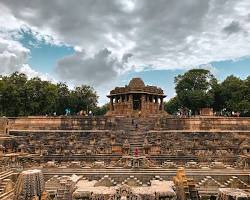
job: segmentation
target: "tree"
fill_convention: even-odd
[[[70,93],[70,91],[68,87],[65,83],[58,83],[57,86],[57,91],[56,108],[56,113],[59,115],[63,115],[65,111],[66,108],[70,108],[70,101],[71,103],[70,96],[71,98]]]
[[[92,87],[85,85],[81,85],[83,86],[77,87],[71,92],[71,99],[70,106],[72,110],[73,113],[76,113],[82,110],[88,111],[92,110],[92,111],[96,108],[97,104],[98,97],[96,93]]]
[[[48,81],[44,81],[37,77],[28,80],[26,75],[21,73],[16,72],[9,76],[0,76],[0,104],[1,102],[0,111],[0,115],[11,116],[40,115],[51,114],[55,112],[60,115],[64,113],[66,108],[72,110],[72,113],[76,113],[82,110],[94,110],[97,106],[97,101],[98,97],[94,89],[90,86],[84,85],[77,87],[73,90],[69,90],[67,85],[63,83],[54,84]]]
[[[40,78],[36,77],[34,78],[33,78],[26,83],[27,104],[27,114],[30,115],[43,115],[47,114],[47,108],[48,104],[47,99],[48,95],[46,92],[45,88],[48,84],[48,83],[44,81],[44,83]]]
[[[241,79],[232,75],[228,77],[221,83],[221,91],[220,95],[223,100],[223,105],[226,110],[232,112],[238,112],[245,113],[249,112],[250,108],[250,94],[249,96],[250,88],[250,82],[249,77],[245,80],[241,80]]]
[[[170,114],[173,114],[177,112],[181,107],[180,103],[176,95],[175,97],[171,98],[168,102],[164,102],[164,110]]]
[[[212,106],[213,102],[213,95],[210,91],[212,87],[212,85],[216,83],[217,82],[215,78],[208,70],[202,69],[192,69],[182,75],[178,75],[175,79],[176,88],[177,97],[179,101],[181,106],[185,107],[192,110],[192,114],[193,113],[199,112],[200,109],[204,107],[208,107]]]
[[[1,112],[3,115],[10,116],[16,116],[20,114],[23,110],[24,108],[24,86],[27,80],[27,76],[24,74],[15,72],[10,76],[9,77],[5,76],[1,76],[0,85],[0,92]]]
[[[94,113],[94,115],[101,116],[101,115],[105,115],[108,110],[109,104],[107,103],[102,106],[99,106],[95,108]]]
[[[244,100],[245,104],[244,106],[244,110],[241,114],[242,116],[246,116],[250,117],[250,76],[248,76],[244,82],[245,82],[245,86],[243,90],[244,96]]]

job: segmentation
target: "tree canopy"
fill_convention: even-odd
[[[165,103],[165,110],[171,114],[175,113],[182,108],[186,108],[191,110],[193,114],[197,113],[202,108],[207,107],[211,107],[216,112],[221,114],[226,112],[230,113],[237,112],[242,116],[250,116],[250,76],[243,80],[239,78],[232,75],[227,77],[225,80],[220,83],[218,81],[213,75],[210,71],[203,69],[192,69],[181,75],[175,76],[175,82],[176,96]]]
[[[183,75],[179,75],[175,78],[176,90],[178,100],[182,106],[192,110],[192,112],[198,112],[201,108],[205,107],[209,107],[212,105],[213,101],[213,95],[209,92],[212,87],[212,86],[216,81],[214,77],[208,70],[202,69],[192,69],[187,72]]]
[[[8,76],[0,76],[0,116],[11,116],[45,115],[51,115],[54,113],[61,115],[65,114],[66,108],[72,114],[76,114],[81,111],[91,111],[96,115],[102,115],[106,113],[108,109],[108,103],[100,107],[97,106],[98,98],[96,91],[91,87],[87,85],[78,86],[73,89],[69,89],[65,83],[58,83],[56,84],[49,81],[44,81],[37,77],[28,80],[26,74],[16,72]],[[192,69],[183,74],[175,77],[175,82],[176,96],[164,104],[164,108],[168,113],[172,114],[177,112],[181,109],[187,109],[191,110],[193,114],[197,113],[201,108],[210,107],[217,113],[229,113],[238,112],[242,116],[250,116],[250,75],[244,80],[232,75],[227,77],[224,81],[220,82],[212,75],[210,71],[203,69]]]
[[[44,81],[37,77],[28,80],[27,75],[20,73],[16,72],[9,76],[0,76],[0,114],[7,116],[14,116],[37,115],[51,115],[55,113],[59,115],[65,114],[65,109],[69,109],[73,115],[82,110],[86,111],[89,110],[97,110],[97,103],[98,97],[96,91],[92,87],[85,85],[78,86],[71,91],[65,83],[61,83],[55,84],[48,81]]]

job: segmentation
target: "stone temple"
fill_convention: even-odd
[[[120,115],[123,116],[139,116],[137,115],[146,116],[164,114],[163,100],[166,96],[164,94],[162,89],[155,86],[145,86],[143,80],[139,78],[133,78],[129,83],[129,84],[124,87],[117,87],[113,90],[109,92],[111,93],[107,96],[110,100],[110,109],[107,115],[111,115],[116,116]]]
[[[244,117],[220,117],[207,115],[192,117],[177,117],[169,115],[163,111],[163,100],[165,96],[162,90],[154,86],[146,86],[140,78],[133,78],[127,86],[115,88],[108,96],[110,100],[110,108],[106,116],[52,116],[6,117],[0,118],[0,200],[31,200],[35,199],[60,200],[133,200],[204,200],[208,199],[229,200],[249,200],[250,182],[250,118]]]

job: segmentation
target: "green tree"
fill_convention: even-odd
[[[47,114],[46,111],[47,104],[46,100],[47,96],[45,89],[43,88],[46,87],[47,83],[43,82],[40,78],[36,77],[28,81],[26,85],[27,101],[27,111],[28,115],[42,115]]]
[[[222,90],[220,95],[224,101],[223,104],[225,109],[231,112],[233,112],[231,111],[245,113],[249,112],[250,108],[249,104],[250,102],[249,94],[250,90],[249,76],[246,80],[241,80],[241,79],[232,75],[228,77],[221,83],[221,86]]]
[[[1,102],[0,111],[0,115],[11,116],[38,115],[52,114],[55,112],[60,115],[64,113],[66,108],[71,109],[73,114],[78,112],[81,110],[94,110],[97,106],[97,101],[98,97],[95,91],[92,87],[84,85],[79,87],[77,87],[73,90],[69,90],[67,85],[63,83],[54,84],[48,81],[44,81],[37,77],[28,80],[26,75],[21,73],[16,72],[9,76],[0,76],[0,104]]]
[[[168,102],[164,102],[164,110],[170,114],[173,114],[177,112],[181,107],[180,103],[176,95],[175,97],[171,98]]]
[[[220,83],[219,84],[216,80],[212,86],[212,90],[211,88],[210,92],[213,96],[214,98],[214,102],[213,100],[212,106],[214,111],[219,112],[224,109],[225,109],[226,106],[225,101],[225,96],[221,94],[223,94],[223,88]]]
[[[101,106],[96,107],[94,110],[94,115],[100,116],[105,115],[108,110],[109,104],[107,103]]]
[[[1,111],[2,115],[11,116],[17,116],[21,114],[24,108],[24,86],[27,80],[27,78],[25,74],[21,74],[16,72],[9,76],[10,77],[5,76],[1,76],[0,85],[0,91]]]
[[[70,107],[72,111],[72,113],[76,113],[82,110],[88,111],[92,110],[92,112],[97,107],[98,97],[95,90],[91,87],[86,85],[81,85],[83,86],[77,87],[71,92],[71,94]]]
[[[243,110],[242,115],[242,116],[246,116],[250,117],[250,76],[248,76],[245,81],[245,86],[243,90],[244,96],[244,103],[245,101],[244,109],[241,110]]]
[[[64,114],[66,108],[70,108],[70,101],[71,103],[70,97],[71,97],[70,95],[70,91],[68,87],[65,83],[58,83],[57,86],[57,93],[56,108],[56,112],[59,116],[60,115]]]
[[[210,91],[212,87],[212,85],[217,82],[216,81],[215,77],[207,70],[203,69],[192,69],[182,75],[178,75],[175,79],[177,98],[178,98],[181,105],[182,106],[192,110],[192,113],[199,112],[200,108],[212,106],[213,102],[213,95]]]

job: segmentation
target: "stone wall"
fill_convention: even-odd
[[[82,130],[101,129],[99,130],[108,129],[112,129],[111,121],[106,117],[85,117],[81,116],[67,117],[51,117],[40,116],[36,117],[23,117],[9,118],[9,129],[12,130]],[[215,130],[250,130],[250,118],[232,117],[203,117],[183,118],[165,117],[160,119],[155,126],[156,128],[160,128],[164,130]]]
[[[169,117],[171,118],[162,118],[160,121],[160,128],[162,128],[168,130],[250,130],[250,118],[234,117],[203,117],[183,118],[175,118]]]
[[[7,135],[9,132],[9,122],[8,118],[5,117],[1,117],[0,120],[0,136],[2,134],[3,135]]]
[[[242,132],[241,131],[227,132],[205,131],[196,132],[188,131],[185,132],[181,131],[148,131],[146,137],[148,138],[148,142],[153,146],[160,146],[160,154],[156,154],[150,150],[151,159],[162,160],[174,160],[175,162],[179,162],[186,163],[186,161],[194,160],[200,162],[211,162],[218,161],[229,164],[233,163],[243,155],[250,156],[250,137],[249,135],[250,131],[246,131]],[[237,164],[240,164],[239,159]]]
[[[250,135],[249,118],[222,118],[218,117],[202,118],[165,118],[160,121],[147,119],[143,118],[137,119],[132,123],[130,118],[124,118],[113,120],[102,117],[97,118],[93,117],[29,117],[25,118],[11,118],[9,123],[10,127],[10,135],[19,138],[16,141],[17,152],[25,152],[33,154],[43,155],[45,160],[54,160],[57,158],[67,160],[91,160],[110,160],[123,156],[123,146],[127,140],[129,147],[128,154],[133,155],[137,146],[140,155],[144,155],[153,160],[158,164],[162,164],[167,160],[174,161],[185,164],[187,161],[210,162],[218,161],[235,165],[236,162],[240,163],[240,156],[250,156]],[[243,159],[240,165],[243,167],[248,167],[248,161]],[[147,147],[147,152],[143,150]],[[168,165],[172,163],[165,163]]]
[[[23,117],[9,118],[9,122],[10,130],[81,130],[100,129],[104,129],[108,127],[107,119],[103,117],[89,117],[79,116],[70,117],[66,116],[60,117],[51,117],[41,116],[38,116],[34,117]]]

